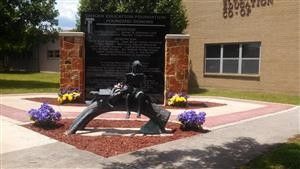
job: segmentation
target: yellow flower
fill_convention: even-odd
[[[74,98],[74,100],[80,96],[80,93],[77,92],[73,92],[72,94]]]
[[[176,97],[181,97],[177,94],[176,93],[173,97],[178,98]]]
[[[169,99],[168,100],[168,105],[171,106],[181,106],[186,105],[184,104],[188,101],[187,100],[185,97],[181,96],[180,96],[177,94],[176,94]]]
[[[62,102],[62,98],[60,97],[58,97],[57,100],[60,105]]]
[[[67,100],[67,94],[65,94],[62,96],[62,100],[65,101]]]
[[[73,99],[73,95],[71,94],[67,94],[67,97],[69,101],[72,101]]]
[[[168,105],[170,106],[174,105],[174,103],[176,99],[177,98],[173,96],[173,97],[168,100]]]

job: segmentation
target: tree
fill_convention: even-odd
[[[136,13],[158,13],[169,14],[171,23],[170,24],[170,33],[182,33],[187,26],[188,22],[187,17],[185,13],[186,11],[183,5],[181,0],[80,0],[78,12],[79,16],[84,12],[92,11],[103,12],[113,12]],[[80,20],[77,20],[77,28],[79,28]]]
[[[0,0],[0,34],[1,32],[0,41],[0,55],[1,57],[9,55],[13,53],[22,53],[30,51],[33,47],[41,42],[48,40],[57,34],[56,28],[54,27],[58,25],[58,21],[54,18],[58,16],[58,10],[55,10],[55,0]]]

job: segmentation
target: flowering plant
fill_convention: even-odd
[[[198,114],[193,110],[187,110],[182,113],[178,115],[178,119],[182,124],[185,129],[202,129],[202,125],[204,124],[205,120],[206,113],[204,112],[199,112]]]
[[[168,100],[168,105],[170,106],[174,106],[183,107],[187,106],[187,97],[188,99],[187,95],[183,94],[173,94],[175,95],[171,95]]]
[[[43,103],[40,108],[36,109],[32,109],[28,111],[31,121],[32,120],[37,124],[38,124],[42,126],[48,126],[50,125],[57,124],[55,123],[61,119],[61,113],[59,112],[55,112],[55,111],[51,106],[46,103]]]
[[[70,88],[72,89],[60,89],[60,92],[59,90],[57,101],[61,104],[68,102],[72,102],[77,101],[80,96],[80,94],[79,90],[75,88]]]
[[[114,88],[123,88],[128,86],[124,84],[125,83],[120,82],[116,84],[115,83]]]

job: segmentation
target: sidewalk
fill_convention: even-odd
[[[184,168],[225,169],[235,168],[247,162],[267,149],[275,144],[285,142],[287,138],[299,133],[299,124],[300,108],[298,107],[290,110],[259,119],[254,120],[219,129],[203,135],[199,135],[159,145],[144,149],[138,151],[109,158],[104,158],[88,152],[79,150],[67,144],[56,142],[1,154],[1,168],[96,168],[152,168]],[[29,138],[31,134],[27,133]]]
[[[287,138],[299,133],[300,129],[300,107],[293,107],[289,105],[274,104],[241,100],[231,100],[231,102],[238,103],[244,102],[245,106],[245,111],[239,111],[211,116],[211,120],[227,116],[239,120],[223,124],[219,123],[213,127],[211,132],[150,147],[134,152],[106,158],[94,154],[86,151],[79,150],[74,147],[64,143],[59,142],[17,125],[24,122],[1,116],[1,168],[186,168],[227,168],[235,168],[246,162],[275,144],[285,142]],[[14,110],[19,110],[19,113],[24,113],[21,103],[12,109],[5,102],[6,110],[1,109],[1,115],[6,111]],[[216,98],[205,98],[208,99],[213,99],[226,101],[226,99]],[[230,110],[224,108],[223,111],[226,112]],[[3,106],[3,99],[1,103]],[[250,104],[251,106],[246,109]]]
[[[193,109],[197,111],[202,111],[206,112],[206,122],[203,126],[210,129],[231,123],[273,113],[280,111],[286,110],[293,107],[293,105],[262,102],[245,100],[237,99],[231,99],[219,97],[200,97],[195,96],[188,99],[192,101],[212,102],[222,104],[225,106],[210,107],[206,108]],[[31,109],[40,107],[41,103],[27,100],[24,98],[45,97],[56,98],[57,94],[50,94],[18,94],[2,95],[0,103],[1,111],[1,115],[23,122],[29,122],[28,116],[26,112]],[[51,105],[54,109],[62,113],[62,118],[73,118],[77,117],[80,112],[86,107],[84,106],[67,106],[59,105],[61,106]],[[109,112],[97,117],[97,118],[112,119],[125,119],[126,113],[124,112],[115,111],[113,112]],[[178,114],[184,111],[184,109],[168,109],[171,113],[170,121],[176,121]],[[147,120],[147,117],[143,116],[142,115],[142,119]],[[135,116],[131,116],[131,119],[136,119]]]

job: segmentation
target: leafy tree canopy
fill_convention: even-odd
[[[49,39],[49,37],[55,35],[56,31],[55,26],[59,24],[56,19],[54,18],[58,16],[58,10],[55,10],[55,0],[0,0],[0,34],[1,32],[0,41],[0,54],[14,52],[14,53],[27,51],[33,47],[36,44],[42,41]]]
[[[183,5],[181,0],[80,0],[79,9],[79,17],[84,12],[92,11],[103,12],[112,12],[135,13],[160,13],[169,14],[171,22],[170,25],[170,33],[182,33],[185,28],[187,27],[188,21],[185,13],[185,9]],[[78,21],[77,19],[77,27],[79,27]]]

